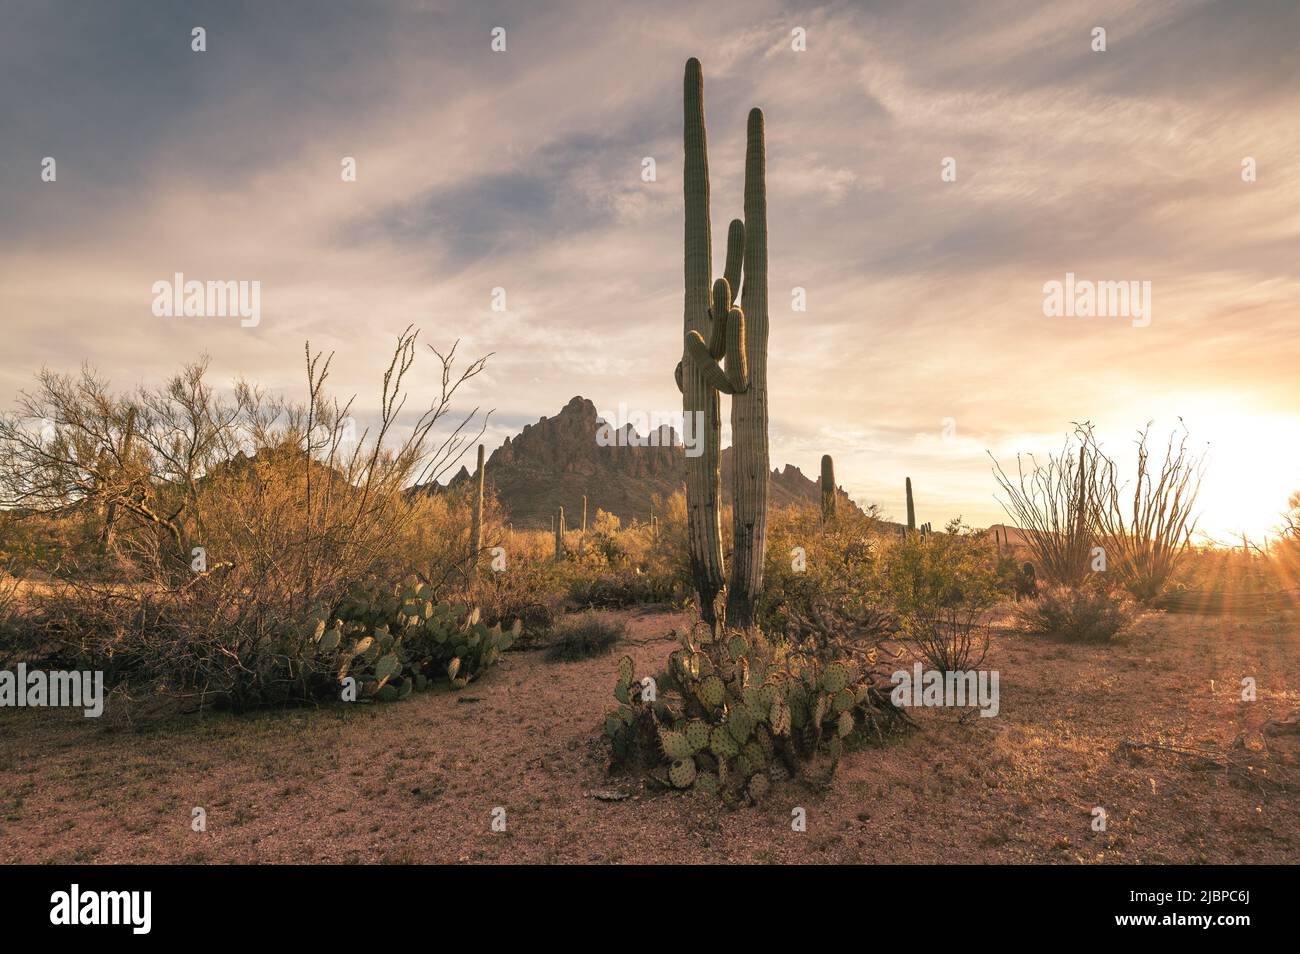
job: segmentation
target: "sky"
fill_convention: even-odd
[[[6,409],[40,366],[69,371],[88,361],[123,388],[157,381],[204,352],[217,382],[243,375],[301,398],[303,344],[337,353],[330,384],[370,415],[395,335],[414,323],[428,342],[494,356],[460,401],[493,409],[488,448],[580,394],[603,409],[680,410],[672,373],[682,346],[681,80],[687,57],[703,61],[717,271],[730,218],[741,215],[746,112],[757,104],[767,116],[771,458],[815,476],[826,452],[850,495],[902,516],[905,476],[913,479],[920,522],[1002,520],[990,463],[1057,449],[1076,421],[1090,421],[1125,466],[1138,428],[1165,435],[1182,421],[1208,460],[1201,526],[1216,536],[1267,531],[1300,483],[1300,55],[1300,7],[1293,0],[1233,2],[958,3],[589,2],[34,2],[0,0],[0,405]],[[154,315],[154,283],[180,273],[188,279],[261,282],[260,320]],[[1146,317],[1047,314],[1045,285],[1075,281],[1137,282],[1151,289]],[[436,381],[416,379],[410,406],[428,398]]]

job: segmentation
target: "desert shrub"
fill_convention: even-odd
[[[1278,546],[1269,551],[1239,547],[1209,547],[1188,551],[1178,563],[1164,595],[1177,598],[1191,591],[1205,597],[1220,597],[1232,594],[1266,594],[1293,588],[1300,577],[1300,559],[1284,537]]]
[[[995,577],[995,588],[1000,596],[1017,601],[1035,598],[1037,594],[1036,572],[1032,564],[1011,554],[1004,554],[996,558]]]
[[[626,636],[627,628],[626,623],[612,619],[608,616],[589,611],[584,613],[568,616],[553,628],[546,654],[548,661],[575,661],[589,658],[609,652],[615,644]]]
[[[586,534],[579,534],[580,540],[579,550],[583,553],[590,552],[599,557],[604,564],[610,566],[618,566],[628,561],[630,536],[621,532],[621,521],[619,516],[598,508]]]
[[[573,573],[569,575],[568,596],[571,602],[577,606],[596,608],[616,608],[661,601],[667,594],[656,592],[653,586],[653,581],[637,568],[623,568],[616,570],[595,568],[586,573]]]
[[[78,512],[63,514],[46,514],[39,512],[0,508],[0,566],[14,576],[25,576],[33,572],[44,576],[57,575],[70,557],[82,564],[87,564],[90,557],[98,552],[97,541],[101,532],[91,514]]]
[[[617,608],[638,604],[672,602],[684,599],[686,562],[679,547],[674,544],[678,521],[684,522],[684,495],[678,494],[666,504],[656,499],[655,506],[667,512],[655,533],[648,524],[635,521],[624,527],[616,516],[598,510],[585,535],[576,529],[566,533],[564,559],[555,560],[554,535],[547,531],[508,531],[501,540],[506,556],[499,572],[482,569],[470,591],[475,602],[483,607],[485,618],[521,618],[529,631],[541,636],[566,608]]]
[[[945,533],[911,534],[891,544],[884,560],[884,592],[898,620],[900,637],[938,671],[963,671],[978,667],[989,647],[987,611],[997,599],[997,580],[991,549],[981,535],[971,533],[957,520],[950,522]]]
[[[453,487],[423,488],[410,498],[410,513],[392,547],[402,554],[404,565],[441,598],[475,599],[478,578],[491,572],[494,547],[507,547],[507,557],[517,556],[508,552],[505,514],[490,484],[484,494],[482,552],[476,557],[471,553],[470,532],[474,487],[468,481]]]
[[[490,624],[499,623],[508,624],[517,619],[523,623],[525,637],[517,645],[521,648],[530,648],[547,633],[563,612],[566,596],[565,563],[554,561],[553,536],[547,532],[509,529],[502,534],[500,545],[504,551],[504,567],[499,570],[492,569],[490,562],[485,560],[468,592],[473,602],[482,608],[484,619]]]
[[[821,647],[770,642],[759,633],[734,633],[715,639],[708,627],[698,626],[699,638],[680,632],[681,647],[670,656],[668,672],[659,677],[653,699],[637,681],[632,658],[620,658],[614,695],[620,706],[606,716],[604,728],[612,749],[611,767],[641,770],[662,786],[720,795],[728,804],[762,800],[774,782],[793,777],[825,783],[833,772],[845,745],[887,732],[905,718],[889,699],[888,676],[874,668],[874,657],[844,642]]]
[[[35,662],[39,657],[34,651],[36,647],[33,629],[20,611],[23,586],[23,580],[0,569],[0,669],[9,668],[21,661]]]
[[[1099,588],[1077,588],[1053,587],[1042,593],[1038,600],[1028,604],[1018,611],[1020,621],[1029,632],[1070,642],[1095,643],[1107,643],[1116,637],[1132,621],[1132,613],[1127,604]]]
[[[62,557],[54,583],[31,600],[45,641],[67,657],[88,660],[114,675],[242,706],[314,699],[330,669],[320,662],[310,620],[331,617],[355,585],[379,590],[413,569],[399,543],[421,511],[408,492],[410,485],[436,479],[470,443],[470,415],[435,439],[433,430],[449,411],[456,389],[483,368],[482,358],[457,371],[454,350],[439,357],[441,384],[429,406],[394,434],[406,398],[403,383],[416,358],[416,334],[409,329],[399,337],[384,378],[376,427],[357,435],[349,407],[325,395],[330,360],[307,352],[307,401],[298,405],[237,381],[231,397],[221,397],[206,379],[206,363],[192,364],[159,388],[120,395],[88,368],[77,378],[42,372],[35,392],[23,395],[17,413],[0,418],[0,503],[44,521],[71,520],[92,531],[91,542]]]
[[[1285,574],[1286,579],[1293,581],[1300,578],[1300,524],[1300,491],[1289,496],[1288,509],[1282,514],[1281,536],[1278,542],[1276,557]]]
[[[846,509],[834,521],[822,523],[818,510],[808,507],[792,507],[774,511],[768,527],[768,542],[764,570],[764,588],[755,611],[760,629],[797,640],[835,634],[871,640],[893,629],[893,621],[884,603],[879,562],[885,545],[876,516]]]
[[[685,497],[680,491],[666,501],[657,495],[652,498],[652,507],[657,516],[656,526],[634,520],[625,527],[615,515],[599,510],[579,548],[577,556],[567,561],[568,597],[574,606],[613,608],[639,604],[681,601],[691,591],[685,545]]]
[[[657,519],[653,528],[647,523],[636,522],[622,531],[622,546],[629,566],[633,568],[637,580],[631,582],[642,598],[636,602],[669,602],[685,604],[693,596],[687,542],[687,517],[684,491],[677,491],[665,499],[657,494],[651,496],[651,507]]]

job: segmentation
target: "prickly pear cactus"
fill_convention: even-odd
[[[903,718],[890,700],[887,674],[873,669],[871,657],[860,662],[847,646],[770,644],[761,634],[735,631],[718,639],[703,625],[704,637],[697,641],[691,634],[679,633],[681,647],[670,655],[667,670],[656,677],[653,697],[639,689],[631,657],[620,659],[614,696],[620,705],[604,719],[604,730],[611,743],[611,767],[639,769],[665,788],[693,790],[720,796],[730,805],[763,800],[774,783],[796,776],[824,781],[833,772],[845,744],[892,729]]]
[[[522,633],[519,621],[505,631],[499,624],[489,627],[482,623],[478,609],[435,602],[429,586],[412,581],[388,590],[370,593],[355,589],[338,607],[338,617],[331,627],[317,619],[312,635],[318,667],[328,667],[338,683],[351,676],[359,685],[358,698],[395,701],[428,688],[432,680],[445,677],[453,689],[462,688],[496,663]]]

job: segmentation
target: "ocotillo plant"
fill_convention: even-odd
[[[836,514],[836,492],[833,465],[833,461],[830,455],[823,455],[821,462],[820,487],[821,495],[821,515],[823,523],[832,521]]]
[[[744,248],[744,224],[735,219],[729,229],[724,276],[710,286],[712,275],[709,186],[702,72],[699,60],[692,58],[686,63],[683,88],[684,178],[684,354],[677,373],[686,425],[695,429],[702,452],[686,459],[687,520],[691,571],[704,620],[713,627],[718,623],[715,604],[724,580],[720,519],[721,485],[720,465],[721,447],[720,393],[736,394],[748,388],[744,315],[733,303],[733,291],[739,284]]]
[[[907,527],[910,532],[916,529],[914,502],[913,497],[912,484],[910,477],[905,478],[906,484],[906,499]]]
[[[768,330],[767,215],[765,172],[765,136],[764,117],[761,109],[753,108],[748,115],[744,193],[743,256],[744,287],[742,296],[744,369],[748,376],[747,387],[733,395],[731,410],[733,449],[733,560],[728,595],[727,624],[746,629],[753,624],[754,610],[762,590],[766,541],[769,470],[767,371]]]
[[[480,555],[482,551],[483,506],[484,502],[484,445],[480,444],[477,451],[477,463],[474,501],[472,506],[471,519],[470,548],[471,576],[477,576]]]
[[[558,561],[564,559],[564,546],[565,524],[564,508],[560,506],[556,517],[554,521],[555,543],[555,559]]]

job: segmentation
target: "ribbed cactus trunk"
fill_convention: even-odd
[[[836,513],[836,487],[835,483],[832,457],[824,454],[821,460],[820,480],[821,512],[822,523],[826,523],[834,520]]]
[[[912,483],[910,477],[905,478],[906,484],[906,499],[907,527],[909,531],[916,530],[915,511],[913,497]]]
[[[554,532],[555,558],[557,561],[563,559],[565,554],[564,546],[565,524],[564,508],[562,506],[558,508],[558,512],[554,521]]]
[[[579,555],[585,555],[585,537],[587,530],[588,500],[587,495],[582,495],[582,512],[581,527],[578,546]]]
[[[711,626],[717,627],[716,601],[724,580],[720,517],[721,489],[721,445],[720,392],[732,394],[747,388],[744,316],[734,304],[732,291],[739,282],[744,241],[743,224],[735,220],[730,227],[725,275],[710,287],[712,271],[707,150],[704,111],[702,71],[698,60],[693,58],[686,63],[683,91],[684,119],[684,352],[678,375],[687,427],[693,428],[701,453],[686,458],[687,525],[691,572],[703,619]]]
[[[471,515],[470,549],[471,577],[476,577],[478,572],[480,556],[482,552],[482,542],[485,468],[484,457],[484,446],[480,444],[477,450],[477,462],[474,498]]]
[[[746,389],[733,395],[731,409],[733,452],[733,559],[728,595],[727,617],[729,625],[748,630],[753,625],[755,608],[762,592],[767,523],[767,504],[769,488],[768,400],[766,375],[768,351],[768,261],[764,115],[756,107],[749,112],[747,127],[743,230],[733,227],[729,235],[729,259],[731,241],[743,242],[743,275],[742,311],[744,316]],[[734,295],[740,276],[727,275]]]
[[[683,411],[687,426],[702,429],[696,436],[702,452],[698,456],[686,458],[687,518],[691,572],[703,618],[711,625],[716,624],[715,601],[724,579],[720,527],[720,400],[718,392],[707,383],[695,359],[686,350],[682,364]],[[684,237],[684,331],[710,336],[709,293],[711,278],[711,241],[706,134],[705,130],[702,69],[694,57],[686,63],[683,94],[684,108],[684,194],[685,214]]]

